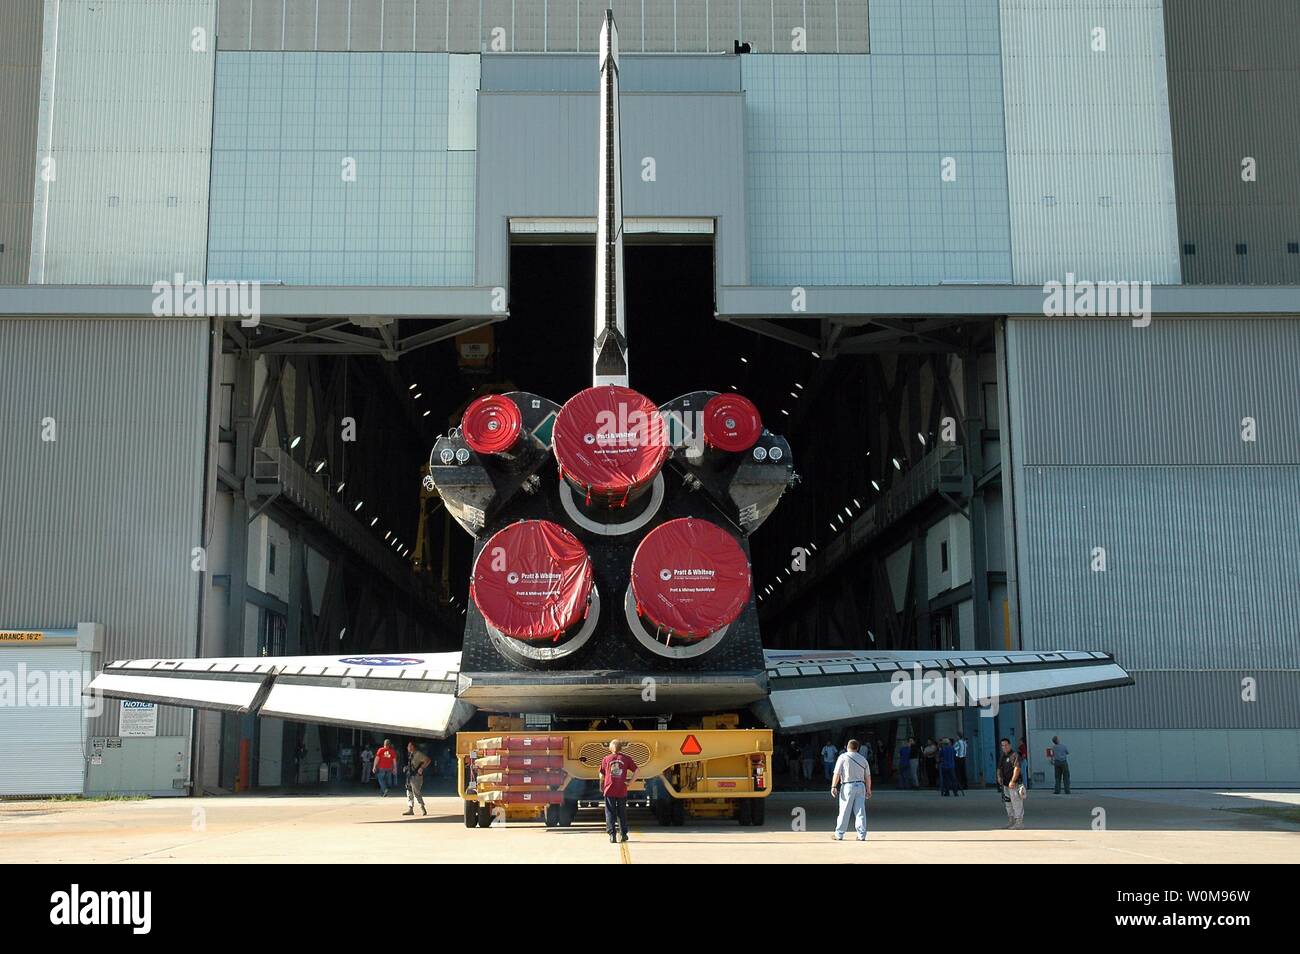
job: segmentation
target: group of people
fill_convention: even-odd
[[[887,778],[893,772],[898,787],[916,789],[923,787],[939,789],[942,795],[962,796],[968,787],[967,763],[970,745],[963,732],[954,738],[928,739],[924,745],[919,745],[914,737],[901,742],[896,757],[891,760],[878,739],[859,741],[856,751],[868,766],[872,775]],[[820,780],[831,780],[837,761],[848,750],[839,748],[829,739],[818,749],[815,742],[807,743],[791,737],[780,750],[791,785],[800,786]]]
[[[872,766],[853,738],[833,766],[831,791],[840,803],[834,838],[842,841],[851,819],[855,821],[859,841],[866,841],[866,803],[872,796]],[[917,787],[917,766],[933,759],[942,795],[962,795],[966,786],[965,761],[969,748],[963,734],[956,739],[944,738],[918,748],[914,738],[909,738],[899,750],[899,787]],[[1008,819],[1006,829],[1024,829],[1024,807],[1027,794],[1028,765],[1027,750],[1023,740],[1018,752],[1007,738],[1001,738],[995,777]],[[1055,794],[1070,794],[1069,748],[1055,735],[1047,755],[1055,770]]]
[[[939,787],[943,796],[959,796],[964,794],[967,787],[967,763],[969,744],[963,733],[959,733],[956,740],[946,737],[937,741],[929,739],[924,746],[919,746],[914,738],[908,738],[899,748],[897,784],[899,788],[919,788],[922,768],[926,787],[930,788]]]
[[[399,759],[390,739],[385,739],[382,746],[372,752],[368,744],[361,753],[362,781],[368,784],[372,777],[377,781],[383,798],[396,788]],[[422,794],[425,773],[432,764],[431,758],[418,748],[414,741],[408,741],[406,748],[407,757],[404,768],[405,777],[404,784],[409,808],[402,815],[413,816],[417,801],[423,816],[428,814]]]
[[[879,774],[875,746],[851,738],[842,752],[829,739],[820,751],[823,772],[839,805],[834,838],[842,840],[852,822],[860,842],[867,839],[866,803],[873,795],[872,775]],[[967,785],[966,761],[970,744],[960,732],[956,740],[947,737],[918,746],[914,738],[908,738],[899,748],[897,767],[899,788],[918,788],[919,769],[924,765],[927,786],[940,788],[942,795],[963,795]],[[611,842],[628,841],[627,795],[637,770],[636,763],[621,751],[622,743],[615,738],[599,768],[600,789],[604,800],[606,828]],[[1027,749],[1023,740],[1017,752],[1006,737],[1000,740],[995,778],[1008,818],[1007,829],[1023,829],[1028,767]],[[375,778],[384,797],[395,788],[400,756],[389,738],[373,753],[367,744],[362,753],[363,782]],[[413,741],[407,742],[404,769],[408,807],[405,816],[413,816],[417,802],[423,816],[428,814],[422,794],[425,772],[434,763]],[[1055,794],[1070,794],[1069,748],[1055,735],[1047,755],[1055,769]],[[797,764],[802,771],[804,749],[791,739],[786,752],[792,772]],[[806,774],[811,780],[811,765]]]
[[[793,786],[806,782],[810,783],[819,779],[828,781],[832,779],[835,767],[840,757],[847,749],[841,750],[829,739],[818,749],[815,742],[802,743],[798,738],[789,738],[781,750],[788,776]],[[870,767],[873,774],[881,774],[877,759],[878,743],[869,740],[858,743],[860,755]]]

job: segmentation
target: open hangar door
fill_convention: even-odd
[[[422,483],[430,449],[480,389],[491,387],[491,320],[263,317],[251,327],[224,320],[212,383],[206,548],[209,587],[203,607],[205,656],[364,655],[459,649],[468,571],[469,546]],[[359,751],[382,735],[201,711],[198,785],[209,790],[345,782],[359,778]]]
[[[728,318],[728,323],[758,332],[747,352],[729,360],[768,413],[778,414],[792,445],[800,481],[774,515],[755,549],[755,578],[766,647],[966,652],[1016,650],[1014,568],[1007,542],[1003,486],[1005,385],[998,318],[957,316],[921,318],[865,315],[751,320]],[[1023,732],[1022,706],[1013,705],[986,719],[972,707],[799,737],[805,751],[855,736],[870,741],[886,776],[902,741],[913,736],[920,743],[963,732],[971,743],[970,783],[992,780],[996,739],[1005,735],[1017,741]]]
[[[801,321],[755,328],[716,318],[713,243],[633,234],[625,247],[631,385],[658,403],[700,387],[741,393],[755,402],[767,427],[790,438],[800,480],[753,541],[753,568],[766,648],[996,650],[1015,647],[1001,485],[1001,406],[997,324],[990,319],[824,321],[813,336]],[[551,230],[511,234],[511,319],[498,329],[502,363],[513,380],[563,400],[589,381],[594,250],[585,236]],[[997,731],[970,711],[860,728],[888,748],[900,736],[966,733],[978,744],[976,765],[991,777],[993,741],[1001,734],[1020,734],[1020,706],[1007,708]]]

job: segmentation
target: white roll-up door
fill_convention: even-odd
[[[74,647],[0,647],[0,727],[0,796],[80,794],[84,791],[85,761],[84,749],[86,712],[81,695],[83,663],[90,656]]]

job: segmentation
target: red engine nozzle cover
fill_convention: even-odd
[[[631,389],[613,385],[591,387],[573,396],[558,413],[553,430],[553,447],[562,475],[583,491],[609,496],[623,495],[652,481],[663,465],[669,451],[666,429],[657,407],[645,396]]]
[[[698,639],[708,636],[734,621],[745,607],[751,592],[751,572],[745,553],[734,537],[713,523],[698,518],[681,518],[666,522],[648,533],[636,550],[631,566],[631,588],[638,612],[656,626],[683,638]]]
[[[591,561],[582,543],[565,528],[546,520],[523,520],[501,529],[486,542],[474,563],[469,595],[491,627],[508,636],[525,641],[556,639],[585,616],[594,579]]]
[[[476,452],[482,454],[495,454],[509,450],[518,440],[522,430],[522,414],[513,400],[503,395],[492,394],[479,397],[468,406],[462,417],[461,430],[467,444]]]
[[[738,394],[718,394],[707,402],[703,410],[704,441],[707,445],[726,452],[737,453],[746,451],[753,446],[761,435],[763,427],[761,417],[755,405],[748,399]]]

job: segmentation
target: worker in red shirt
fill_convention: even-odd
[[[390,788],[395,787],[395,776],[397,765],[397,752],[392,748],[391,740],[385,739],[383,745],[375,754],[373,765],[373,769],[383,796],[387,795]]]
[[[607,830],[612,844],[618,841],[618,831],[621,830],[621,841],[628,842],[627,801],[628,787],[636,771],[636,763],[628,756],[621,752],[622,742],[615,738],[609,742],[610,754],[604,757],[599,769],[601,789],[603,795]]]

